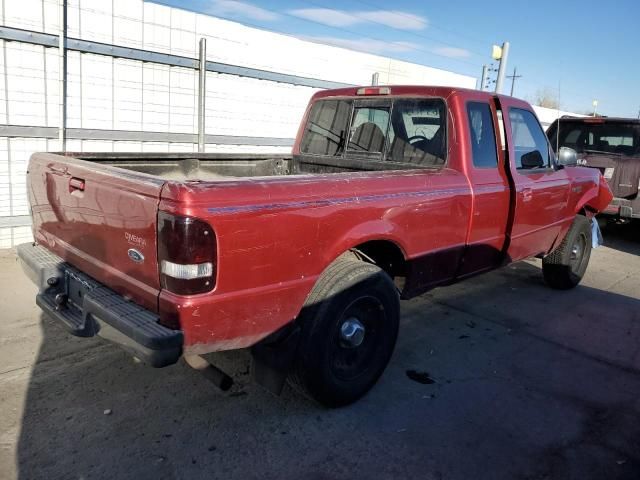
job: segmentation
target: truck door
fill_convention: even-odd
[[[509,166],[514,188],[513,222],[511,227],[510,240],[507,253],[511,260],[515,261],[548,252],[554,244],[564,224],[573,218],[573,212],[568,212],[568,202],[570,190],[570,179],[564,169],[556,169],[551,148],[543,129],[528,104],[511,98],[499,97],[507,143]]]
[[[497,267],[502,262],[508,221],[510,200],[510,190],[504,152],[498,147],[501,143],[498,134],[498,123],[496,105],[484,95],[467,94],[465,104],[460,108],[463,127],[469,131],[462,136],[466,139],[464,156],[468,175],[473,193],[473,209],[468,232],[467,245],[457,276],[461,278]]]

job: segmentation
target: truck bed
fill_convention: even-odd
[[[156,176],[163,179],[177,181],[190,180],[213,181],[228,178],[281,176],[291,175],[336,173],[351,171],[367,171],[425,169],[429,166],[413,165],[353,158],[330,158],[305,155],[294,156],[279,154],[241,154],[219,153],[142,153],[138,152],[112,153],[67,152],[57,154],[98,164],[112,166]]]
[[[255,177],[287,175],[291,174],[291,167],[292,157],[288,155],[262,154],[182,153],[81,153],[72,153],[66,152],[65,156],[103,165],[113,166],[129,170],[152,175],[168,180],[180,181],[185,180],[200,180],[204,181],[217,180],[227,177]]]

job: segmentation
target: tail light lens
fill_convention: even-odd
[[[389,87],[361,87],[356,92],[357,95],[388,95],[392,92]]]
[[[160,272],[160,282],[162,287],[174,293],[186,295],[206,292],[212,290],[215,285],[217,250],[217,244],[214,231],[208,223],[191,217],[174,215],[159,211],[158,218],[158,257]]]

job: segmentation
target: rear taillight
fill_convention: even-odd
[[[183,295],[202,293],[212,290],[215,285],[217,250],[216,238],[213,230],[207,222],[190,217],[173,215],[165,212],[158,212],[158,256],[161,287],[174,293]]]

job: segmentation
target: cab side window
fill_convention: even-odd
[[[551,160],[548,143],[542,128],[533,113],[527,110],[515,108],[509,109],[509,117],[511,126],[511,130],[515,153],[514,161],[517,169],[522,170],[528,170],[540,168],[551,168]]]
[[[476,102],[469,102],[467,105],[467,110],[472,149],[473,161],[474,166],[480,168],[496,168],[498,163],[497,154],[496,138],[490,106],[486,103]]]

